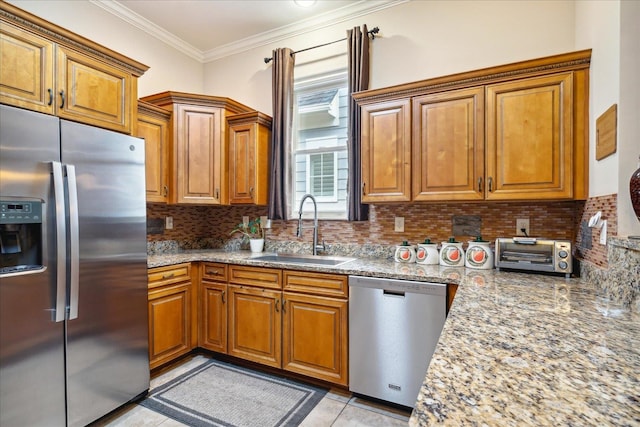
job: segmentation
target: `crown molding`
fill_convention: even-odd
[[[111,13],[119,18],[196,60],[202,63],[206,63],[293,37],[298,36],[342,22],[402,4],[412,0],[361,0],[345,7],[285,26],[230,43],[207,51],[200,50],[114,0],[90,0],[91,3]]]

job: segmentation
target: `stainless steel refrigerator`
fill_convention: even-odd
[[[146,392],[149,387],[144,140],[42,114],[0,105],[0,426],[78,426],[87,424]]]

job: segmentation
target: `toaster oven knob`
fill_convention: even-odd
[[[568,254],[568,252],[564,250],[562,250],[558,252],[559,257],[562,258],[567,258]]]
[[[563,261],[560,261],[558,264],[558,265],[562,270],[566,270],[568,266],[567,262]]]

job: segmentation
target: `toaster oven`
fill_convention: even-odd
[[[498,270],[502,268],[510,269],[557,273],[565,274],[566,278],[571,276],[573,264],[571,242],[564,240],[555,240],[524,237],[514,237],[512,238],[497,238],[495,246],[495,266]]]

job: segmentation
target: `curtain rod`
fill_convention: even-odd
[[[294,54],[317,48],[322,47],[340,42],[347,40],[347,38],[342,38],[344,39],[337,40],[330,42],[310,47],[293,52],[293,54]],[[375,34],[376,34],[380,31],[378,27],[374,27],[373,29],[367,32],[367,33],[372,35],[372,39],[375,39]],[[268,63],[274,59],[271,57],[265,57],[264,60],[265,63]]]

